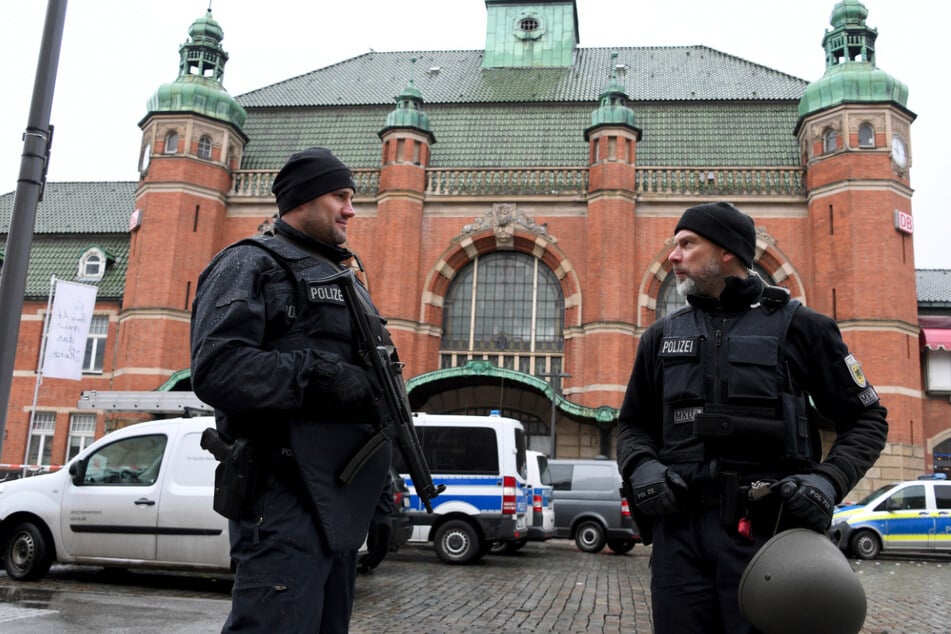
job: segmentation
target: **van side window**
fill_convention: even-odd
[[[568,464],[555,464],[549,463],[549,468],[552,490],[562,490],[566,491],[571,489],[572,473],[575,466]]]
[[[923,485],[916,485],[904,488],[890,496],[879,505],[876,510],[907,510],[926,509],[925,493],[925,489]]]
[[[432,473],[444,473],[482,475],[498,475],[500,471],[496,434],[495,430],[490,428],[425,426],[416,429],[426,459]],[[407,472],[400,452],[394,452],[394,463],[401,474]]]
[[[595,491],[602,491],[611,490],[617,488],[617,484],[616,479],[612,473],[613,467],[596,465],[578,465],[575,467],[574,480],[574,486],[575,490]]]
[[[82,485],[92,485],[145,486],[154,484],[157,479],[168,438],[163,433],[123,439],[101,448],[87,458]]]
[[[934,489],[936,501],[936,505],[938,509],[951,509],[951,486],[936,485]]]

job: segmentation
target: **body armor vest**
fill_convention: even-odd
[[[376,452],[346,486],[337,478],[349,460],[377,431],[370,416],[335,410],[332,405],[314,401],[312,406],[288,416],[286,420],[288,444],[292,450],[303,483],[311,498],[324,536],[331,551],[357,550],[363,540],[391,462],[390,447]],[[269,328],[263,346],[286,352],[309,349],[338,354],[343,361],[364,367],[343,294],[337,284],[321,281],[341,271],[341,267],[328,259],[282,239],[265,237],[244,239],[237,244],[253,244],[267,251],[286,271],[290,284],[265,282],[261,291],[266,299]],[[361,309],[369,312],[374,337],[384,337],[383,323],[363,286],[357,283],[355,287],[363,305]],[[276,421],[263,429],[273,434]]]
[[[666,322],[659,354],[662,366],[664,412],[662,461],[668,464],[717,460],[721,466],[732,470],[754,472],[766,467],[812,461],[813,449],[804,395],[795,392],[783,355],[786,332],[799,303],[784,300],[767,300],[740,314],[716,315],[689,306],[671,315]]]

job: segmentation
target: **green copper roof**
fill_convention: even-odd
[[[222,86],[224,67],[229,55],[222,49],[223,30],[211,16],[211,8],[207,14],[194,22],[189,29],[189,40],[180,46],[180,57],[179,76],[174,82],[161,85],[147,102],[147,110],[149,114],[160,112],[192,112],[230,123],[240,130],[246,119],[246,111]]]
[[[637,148],[637,166],[799,166],[798,146],[792,132],[797,121],[796,101],[780,102],[645,102],[637,104],[637,124],[644,134]],[[588,147],[583,135],[591,122],[593,103],[426,104],[430,127],[440,141],[432,149],[431,166],[438,168],[480,167],[571,167],[588,165]],[[250,109],[245,131],[251,140],[242,161],[242,169],[278,169],[293,151],[314,145],[327,145],[352,168],[379,168],[381,145],[367,141],[374,138],[390,110],[379,106],[357,108],[345,105],[335,107]]]
[[[468,104],[507,103],[583,102],[594,108],[604,87],[605,69],[610,68],[612,52],[617,52],[618,80],[635,108],[639,101],[799,100],[808,83],[803,80],[704,46],[666,47],[577,48],[574,66],[570,68],[481,68],[482,51],[458,51],[371,52],[237,96],[237,101],[246,109],[324,106],[392,106],[393,100],[405,87],[405,64],[412,57],[417,58],[418,73],[413,85],[425,96],[427,105],[446,103]]]
[[[422,111],[423,102],[422,93],[414,86],[414,78],[412,73],[408,84],[396,99],[396,109],[387,115],[385,127],[380,131],[380,135],[393,128],[410,128],[430,134],[431,142],[435,142],[426,113]],[[411,66],[415,68],[416,57],[410,58]]]
[[[590,132],[596,128],[605,125],[626,127],[636,131],[638,140],[641,138],[640,130],[635,126],[635,116],[633,110],[627,106],[628,97],[623,86],[617,82],[617,52],[612,52],[611,57],[611,80],[609,84],[600,94],[600,105],[591,115],[591,125],[585,132],[585,140],[589,137]]]
[[[636,113],[636,124],[644,133],[638,148],[638,165],[724,165],[799,166],[799,153],[793,133],[797,115],[796,106],[808,83],[803,80],[703,46],[677,47],[579,48],[574,68],[480,68],[482,51],[372,52],[238,96],[237,100],[249,110],[244,131],[251,140],[242,159],[243,169],[278,169],[290,153],[310,145],[328,145],[352,167],[378,168],[381,149],[365,139],[376,135],[392,110],[393,98],[404,90],[407,60],[417,58],[413,89],[424,95],[428,128],[439,140],[430,159],[432,167],[587,166],[589,152],[583,136],[602,100],[616,93],[626,94],[625,107]],[[629,113],[604,111],[598,121],[630,122]],[[616,81],[606,82],[610,68]]]
[[[406,381],[406,386],[409,393],[414,389],[426,384],[443,380],[461,377],[487,377],[502,378],[514,384],[519,384],[536,390],[546,395],[549,400],[554,398],[557,409],[576,418],[602,422],[610,422],[616,419],[619,410],[606,406],[592,408],[580,405],[571,401],[559,394],[555,394],[551,385],[542,379],[532,375],[509,369],[501,368],[487,361],[481,360],[471,360],[463,366],[443,369],[415,376]]]
[[[486,44],[481,68],[532,67],[572,67],[574,59],[574,52],[579,40],[575,2],[568,0],[537,0],[533,2],[513,2],[509,0],[486,0],[487,18]]]
[[[823,46],[826,52],[826,72],[822,78],[808,86],[800,101],[798,109],[800,117],[845,103],[895,103],[903,107],[907,106],[908,90],[906,85],[876,67],[874,48],[877,30],[866,25],[867,9],[857,0],[843,0],[836,4],[830,17],[832,31],[827,31],[823,39]]]

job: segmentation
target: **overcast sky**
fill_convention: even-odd
[[[180,45],[187,39],[187,28],[208,9],[208,0],[73,0],[69,1],[51,118],[55,127],[49,176],[50,181],[135,180],[141,130],[136,126],[146,113],[146,101],[159,86],[177,78]],[[212,0],[213,15],[224,31],[223,47],[229,54],[223,85],[234,96],[374,50],[378,51],[483,49],[485,37],[485,0],[413,0],[405,3],[382,0]],[[810,81],[821,78],[825,70],[822,38],[837,0],[677,0],[671,3],[642,0],[577,0],[581,47],[680,45],[704,45]],[[917,268],[951,268],[951,174],[948,149],[943,146],[949,106],[947,29],[951,22],[951,0],[864,0],[870,26],[877,28],[876,65],[909,86],[909,107],[917,116],[911,138],[914,232]],[[0,193],[15,191],[47,4],[45,0],[1,0],[0,55],[5,94],[0,111]]]

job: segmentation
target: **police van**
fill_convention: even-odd
[[[415,413],[414,423],[423,453],[431,471],[434,484],[443,484],[447,488],[431,501],[433,514],[426,512],[399,453],[394,451],[394,463],[410,488],[411,500],[409,513],[414,523],[414,531],[409,543],[433,543],[437,555],[444,563],[455,564],[473,563],[489,553],[494,543],[524,540],[527,535],[527,490],[526,439],[522,424],[514,419],[498,416],[436,415]]]
[[[874,559],[883,552],[951,553],[951,484],[944,473],[884,486],[855,504],[837,506],[829,531],[829,537],[845,553],[863,559]]]

